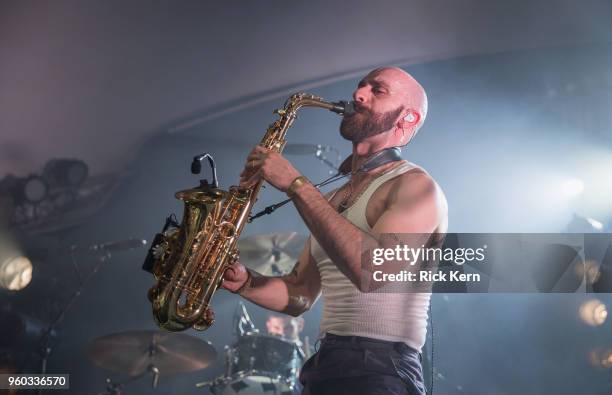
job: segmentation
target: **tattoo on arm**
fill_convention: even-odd
[[[288,303],[285,312],[290,315],[297,316],[308,310],[310,307],[310,302],[308,298],[302,295],[296,294],[292,294],[290,289],[289,294]]]
[[[305,296],[297,289],[300,285],[298,283],[298,277],[300,273],[300,264],[298,260],[294,266],[291,272],[284,276],[286,287],[287,285],[288,299],[287,306],[284,312],[290,315],[296,316],[301,314],[309,309],[312,303],[309,298]]]

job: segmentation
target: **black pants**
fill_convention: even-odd
[[[304,387],[301,395],[426,395],[421,364],[421,355],[416,351],[402,342],[392,342],[356,336],[340,336],[327,333],[321,343],[321,347],[312,357],[307,360],[301,370],[300,381]]]

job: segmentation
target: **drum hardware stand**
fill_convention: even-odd
[[[194,384],[196,388],[208,387],[212,395],[236,395],[248,388],[248,394],[266,394],[283,395],[295,393],[297,376],[297,354],[303,358],[295,344],[274,336],[260,335],[249,315],[244,303],[240,301],[236,307],[233,320],[234,334],[239,340],[234,347],[225,346],[225,368],[224,374],[213,379]],[[282,345],[291,349],[290,366],[285,365],[272,367],[266,365],[260,366],[270,352],[285,351],[289,350],[278,348]],[[249,352],[260,351],[255,355],[250,355]],[[240,349],[242,340],[244,349]]]
[[[339,151],[336,147],[326,146],[318,144],[315,154],[315,157],[323,163],[330,167],[329,174],[332,175],[338,170],[339,165],[341,162],[341,156]],[[327,159],[323,152],[329,152],[334,151],[337,156],[337,163],[334,163]]]
[[[127,384],[137,380],[150,373],[152,374],[152,388],[155,389],[157,388],[159,382],[160,372],[159,368],[153,364],[149,364],[146,370],[141,373],[122,382],[115,383],[109,378],[106,379],[107,387],[105,394],[112,395],[120,395],[122,390],[125,386]],[[154,339],[152,339],[148,347],[147,351],[150,358],[154,357],[157,351],[157,345]]]
[[[151,364],[145,371],[141,373],[122,382],[113,382],[110,378],[106,378],[106,390],[98,395],[121,395],[122,391],[126,385],[137,380],[150,373],[153,375],[152,388],[156,390],[159,380],[160,371],[155,365]]]
[[[45,331],[41,334],[38,349],[38,354],[41,360],[41,365],[40,374],[46,374],[47,370],[47,365],[48,359],[52,353],[53,349],[50,343],[52,338],[52,334],[56,332],[56,328],[63,320],[67,312],[72,306],[76,300],[81,294],[85,286],[98,271],[105,261],[110,260],[111,256],[110,251],[104,251],[96,265],[84,279],[81,275],[74,254],[76,250],[76,246],[71,246],[70,251],[71,261],[78,279],[78,288],[73,292],[68,301],[61,309],[54,320],[48,326]],[[23,371],[29,361],[29,357],[25,359],[20,371]],[[38,394],[42,393],[42,389],[38,389]]]
[[[48,360],[52,353],[53,349],[50,343],[54,333],[57,333],[56,328],[64,319],[68,311],[81,294],[86,285],[97,273],[103,264],[112,258],[111,251],[116,250],[130,249],[134,248],[133,238],[128,240],[97,245],[85,248],[74,245],[70,246],[69,250],[70,260],[75,272],[78,282],[78,286],[66,303],[60,310],[55,318],[41,334],[38,344],[38,354],[41,360],[41,365],[40,374],[46,374]],[[83,278],[76,260],[75,251],[84,250],[94,251],[99,253],[98,261],[92,270]],[[26,357],[19,371],[23,371],[27,365],[30,357]],[[38,389],[38,394],[42,394],[42,389]],[[138,239],[139,243],[144,241]]]
[[[245,304],[241,301],[239,301],[234,315],[234,335],[238,334],[240,336],[251,334],[255,334],[259,333],[259,329],[256,328],[246,309]],[[244,329],[246,325],[247,329]]]
[[[232,373],[232,364],[234,356],[234,353],[232,349],[227,345],[224,346],[224,347],[226,359],[225,362],[225,377],[230,377]]]
[[[211,393],[214,395],[216,394],[216,390],[218,382],[219,382],[219,378],[215,379],[197,383],[195,385],[196,388],[203,388],[208,387]]]

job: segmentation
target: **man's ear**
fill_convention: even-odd
[[[416,127],[420,120],[420,114],[414,110],[410,110],[404,117],[400,119],[399,124],[399,129],[395,129],[401,134],[400,138],[402,142],[402,145],[406,145],[411,141],[414,136]]]
[[[420,114],[417,112],[413,110],[409,110],[409,111],[404,117],[402,120],[402,127],[407,128],[414,126],[419,122],[420,118]]]

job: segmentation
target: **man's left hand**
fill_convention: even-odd
[[[252,187],[262,178],[277,189],[285,193],[294,179],[301,175],[288,160],[284,158],[281,154],[258,145],[252,150],[247,159],[245,167],[240,176],[240,187]]]

